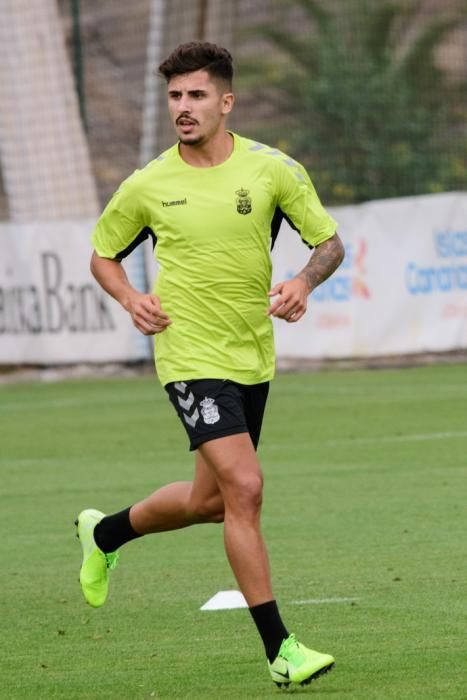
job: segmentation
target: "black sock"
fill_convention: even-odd
[[[282,641],[287,638],[289,634],[283,623],[279,613],[276,601],[274,600],[255,606],[249,609],[264,644],[267,658],[271,662],[275,659],[279,651]]]
[[[135,539],[142,536],[134,530],[130,522],[129,514],[131,506],[119,512],[105,517],[96,525],[94,532],[94,538],[97,545],[104,553],[108,553],[113,552],[128,541]]]

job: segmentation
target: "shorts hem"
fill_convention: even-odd
[[[213,431],[198,437],[190,441],[190,445],[189,450],[194,451],[206,442],[236,434],[249,433],[248,428],[244,425],[239,425],[239,426],[227,428],[224,430],[217,432]]]

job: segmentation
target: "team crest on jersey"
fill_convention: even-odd
[[[212,398],[205,397],[203,401],[200,402],[201,412],[203,419],[206,424],[214,424],[220,420],[219,410],[217,405],[215,404],[215,400]]]
[[[252,201],[250,196],[249,198],[249,190],[246,190],[242,188],[236,191],[237,198],[236,200],[237,208],[237,212],[243,215],[249,214],[252,210]]]

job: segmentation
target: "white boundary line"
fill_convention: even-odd
[[[427,441],[448,439],[455,438],[463,438],[467,437],[467,431],[449,431],[445,432],[438,432],[422,434],[412,434],[392,436],[385,436],[370,438],[363,438],[332,440],[326,441],[326,444],[333,446],[355,444],[370,444],[400,442],[408,442]]]
[[[50,409],[72,408],[85,406],[90,404],[88,400],[74,397],[55,399],[42,399],[27,401],[16,401],[12,400],[11,403],[0,405],[0,412],[6,412],[45,408]],[[154,402],[166,400],[163,395],[149,395],[145,394],[139,396],[135,395],[126,399],[125,404],[133,403]],[[106,405],[111,404],[121,403],[122,400],[120,396],[112,397],[97,397],[92,399],[92,404]]]
[[[248,607],[248,606],[241,592],[236,590],[229,590],[225,591],[219,591],[201,606],[200,610],[205,611],[213,611]],[[309,599],[285,601],[292,605],[309,605],[332,604],[337,604],[354,603],[360,600],[360,598],[354,597],[333,597],[331,598]]]
[[[289,601],[290,604],[295,605],[309,605],[332,604],[337,604],[357,602],[361,598],[353,597],[336,597],[334,598],[309,599]]]
[[[388,435],[376,437],[347,438],[331,440],[315,440],[315,444],[325,445],[331,447],[374,444],[394,443],[417,442],[456,439],[463,439],[467,437],[467,431],[448,431],[444,432],[437,432],[422,434],[411,434],[390,436]],[[280,451],[290,451],[290,444],[287,442],[281,443],[265,442],[262,448],[263,450]],[[295,442],[295,446],[301,446],[305,444],[303,441]]]

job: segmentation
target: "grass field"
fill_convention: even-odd
[[[269,547],[276,595],[288,628],[310,646],[336,655],[334,672],[293,696],[341,700],[467,699],[466,479],[467,475],[467,365],[400,370],[360,371],[278,376],[273,385],[260,452],[266,480],[263,526]],[[190,478],[191,460],[181,426],[155,378],[130,379],[0,386],[1,546],[1,650],[0,698],[7,700],[133,700],[159,698],[200,700],[280,698],[282,693],[269,680],[260,642],[246,610],[200,612],[199,607],[218,591],[235,588],[222,548],[222,526],[210,525],[138,540],[122,550],[121,564],[113,574],[109,600],[104,608],[95,611],[84,604],[77,580],[81,552],[72,527],[76,512],[89,505],[107,511],[119,510],[167,481]]]

